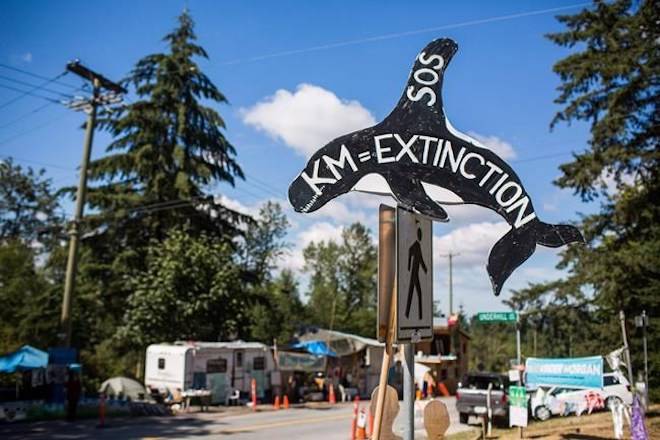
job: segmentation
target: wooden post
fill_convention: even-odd
[[[388,316],[384,350],[381,369],[374,420],[373,440],[380,440],[382,420],[387,384],[388,372],[392,356],[392,345],[394,337],[394,328],[396,321],[396,277],[394,265],[395,257],[395,236],[396,232],[395,219],[396,211],[392,208],[381,206],[379,214],[379,282],[391,290],[389,304],[382,304],[388,308]]]

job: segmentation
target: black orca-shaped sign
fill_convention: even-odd
[[[537,244],[549,247],[557,247],[573,242],[583,241],[581,233],[574,226],[545,224],[537,218],[530,197],[513,169],[492,151],[477,141],[453,128],[446,118],[442,103],[441,90],[444,72],[458,48],[456,43],[449,39],[437,39],[428,44],[418,55],[401,98],[389,116],[375,126],[339,137],[318,150],[289,188],[289,200],[296,211],[305,213],[315,211],[336,197],[353,189],[362,178],[374,173],[383,177],[388,184],[392,194],[399,204],[442,222],[448,221],[447,212],[425,192],[422,182],[450,190],[462,199],[464,203],[481,205],[498,213],[511,225],[511,230],[496,243],[490,253],[487,268],[495,295],[499,295],[504,283],[513,271],[532,255]]]

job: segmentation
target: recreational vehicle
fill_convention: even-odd
[[[173,344],[154,344],[147,347],[145,367],[145,385],[154,389],[173,392],[177,390],[204,389],[211,391],[211,403],[225,403],[228,397],[239,392],[244,396],[250,393],[251,379],[255,378],[257,386],[257,398],[262,399],[271,392],[271,374],[275,368],[270,348],[262,343],[237,341],[231,342],[184,342],[180,341]]]

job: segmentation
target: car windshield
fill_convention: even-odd
[[[555,396],[562,394],[567,393],[578,391],[578,389],[572,388],[556,388],[551,394]]]
[[[502,379],[496,376],[468,376],[465,385],[466,388],[471,389],[487,390],[490,383],[493,383],[492,389],[502,389],[503,387]]]

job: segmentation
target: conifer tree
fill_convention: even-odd
[[[225,123],[215,107],[227,103],[227,99],[201,70],[196,60],[208,58],[208,54],[196,41],[193,20],[185,10],[178,19],[178,26],[164,38],[167,50],[146,56],[139,60],[122,84],[131,92],[123,106],[116,110],[102,113],[98,124],[113,137],[105,155],[90,164],[89,213],[86,217],[77,290],[103,307],[103,318],[94,323],[86,321],[74,325],[74,344],[81,348],[81,356],[93,365],[102,365],[106,358],[115,360],[116,365],[107,365],[105,371],[125,370],[135,358],[134,345],[126,344],[120,330],[127,327],[127,319],[138,314],[134,280],[146,280],[156,269],[149,266],[157,243],[163,243],[175,231],[191,243],[200,240],[226,252],[234,249],[233,241],[242,222],[249,222],[250,218],[221,205],[211,191],[218,184],[232,185],[244,176],[236,160],[236,150],[224,135]],[[187,286],[181,284],[176,289],[156,288],[141,291],[165,301],[178,294],[185,295]],[[238,291],[227,289],[226,295],[241,295]],[[163,340],[175,334],[162,333]],[[209,330],[203,336],[218,335]]]
[[[618,0],[610,2],[595,1],[593,6],[574,15],[558,17],[568,29],[548,36],[554,43],[577,50],[553,66],[561,81],[557,103],[563,106],[552,123],[582,121],[591,124],[591,138],[585,151],[575,154],[573,160],[560,167],[562,173],[556,183],[559,187],[572,189],[586,202],[600,202],[600,210],[582,218],[580,226],[589,246],[573,247],[563,252],[559,267],[568,269],[569,277],[560,281],[534,286],[515,293],[511,301],[523,307],[527,304],[563,305],[564,316],[583,328],[590,327],[593,338],[584,337],[584,343],[592,353],[605,354],[621,345],[617,311],[623,310],[630,321],[644,309],[650,317],[651,329],[660,325],[660,150],[660,113],[658,106],[660,99],[660,9],[656,0],[639,1]],[[635,367],[641,367],[641,339],[631,332]],[[657,371],[660,366],[660,355],[650,352],[650,369]],[[590,312],[581,318],[571,317],[570,309],[578,308]],[[651,389],[660,392],[660,381],[657,374],[651,376]],[[649,348],[659,344],[658,332],[650,331]]]
[[[101,122],[114,138],[106,150],[109,154],[91,163],[91,178],[101,184],[90,191],[89,203],[100,211],[98,223],[110,223],[119,230],[122,241],[144,242],[152,238],[162,239],[171,227],[183,225],[193,230],[222,234],[232,231],[237,222],[246,219],[221,205],[207,192],[210,185],[222,182],[233,185],[236,178],[243,179],[243,174],[235,158],[236,150],[223,134],[225,123],[217,111],[203,103],[226,104],[227,99],[201,70],[195,61],[195,57],[208,58],[206,51],[196,43],[192,18],[185,10],[179,18],[179,26],[164,38],[169,51],[146,56],[138,61],[128,78],[123,81],[124,85],[132,87],[138,99],[127,104],[115,114],[110,114]]]

